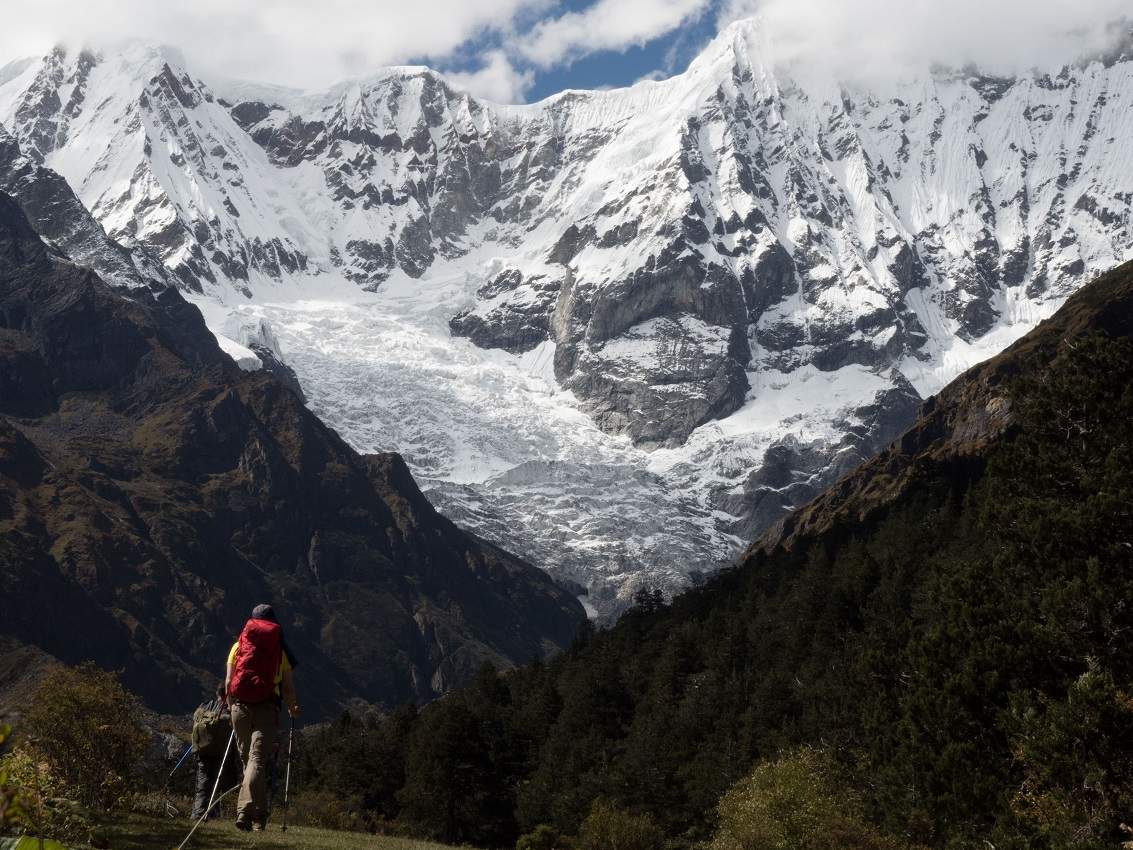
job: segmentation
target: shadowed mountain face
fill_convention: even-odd
[[[185,710],[220,676],[228,643],[256,601],[274,600],[301,663],[301,699],[319,714],[354,696],[388,703],[434,696],[467,678],[485,659],[507,666],[566,646],[585,617],[579,605],[539,570],[453,527],[432,509],[397,455],[359,456],[309,412],[293,392],[267,373],[243,373],[218,347],[197,311],[172,290],[136,290],[129,299],[43,245],[11,198],[0,193],[0,583],[0,632],[73,663],[87,658],[125,671],[125,682],[159,710]]]

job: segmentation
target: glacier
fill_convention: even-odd
[[[757,20],[726,28],[682,75],[609,91],[567,91],[534,105],[493,105],[461,92],[426,67],[393,67],[313,93],[195,75],[177,50],[134,42],[22,60],[0,70],[0,125],[23,161],[61,174],[110,238],[159,264],[245,363],[286,361],[314,410],[360,451],[401,451],[431,500],[455,521],[540,565],[582,593],[596,617],[616,617],[646,585],[672,592],[725,565],[750,537],[875,452],[910,423],[922,398],[1030,330],[1088,278],[1133,256],[1133,40],[1068,66],[997,78],[972,68],[942,69],[880,89],[796,79],[773,63],[774,50]]]

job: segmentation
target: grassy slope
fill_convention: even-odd
[[[306,827],[289,827],[286,833],[279,831],[278,825],[273,825],[265,833],[244,833],[237,831],[229,820],[204,824],[193,837],[188,846],[197,850],[241,850],[246,847],[261,850],[366,850],[446,850],[445,846],[417,840],[315,829]],[[111,850],[171,850],[179,845],[191,827],[188,821],[134,816],[124,819],[109,832]]]

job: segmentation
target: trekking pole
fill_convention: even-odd
[[[196,831],[199,826],[209,817],[209,810],[206,810],[204,814],[199,818],[181,843],[175,850],[182,850],[187,844],[189,840]],[[234,791],[240,789],[241,785],[236,785],[221,794],[215,801],[217,804]]]
[[[235,731],[233,729],[228,740],[225,751],[209,801],[202,815],[193,826],[176,850],[182,850],[200,825],[207,819],[212,811],[214,804],[218,804],[226,796],[242,786],[237,785],[226,791],[217,798],[216,793],[226,765],[227,760],[234,738]]]
[[[283,804],[283,811],[281,831],[286,833],[287,827],[287,815],[289,803],[289,791],[293,743],[295,724],[294,717],[290,717],[290,724],[287,757],[287,761],[285,773],[285,782]]]
[[[176,805],[169,799],[170,793],[170,784],[174,775],[192,751],[192,744],[190,744],[178,761],[172,771],[168,775],[163,790],[163,803],[166,814],[170,817],[176,817],[181,813]]]
[[[192,750],[192,744],[189,744],[186,749],[167,778],[167,785],[177,771],[188,756]]]
[[[205,810],[206,817],[212,810],[216,793],[219,787],[220,780],[223,775],[229,753],[234,739],[235,732],[234,728],[230,735],[220,767],[218,771],[217,777],[214,783],[214,787],[207,806]]]

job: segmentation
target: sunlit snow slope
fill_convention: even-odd
[[[62,173],[111,238],[157,257],[200,305],[215,331],[240,339],[267,319],[317,412],[361,450],[403,451],[434,501],[460,522],[587,589],[598,613],[617,613],[645,581],[672,589],[727,560],[743,540],[875,451],[909,422],[920,399],[1031,328],[1087,278],[1133,256],[1133,62],[1126,48],[1061,69],[1007,79],[963,70],[907,81],[883,92],[797,82],[776,71],[759,25],[744,21],[723,32],[682,76],[614,91],[568,92],[527,107],[479,102],[425,68],[394,68],[317,93],[222,81],[201,82],[175,51],[138,45],[71,54],[63,50],[0,70],[0,120],[27,158]]]

